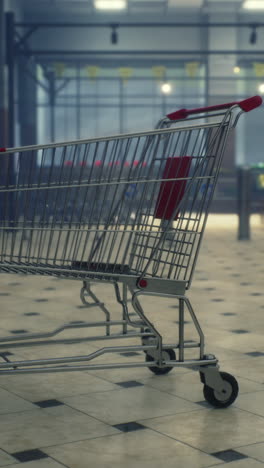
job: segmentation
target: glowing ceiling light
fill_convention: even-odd
[[[263,83],[259,85],[258,89],[261,94],[264,94],[264,83]]]
[[[263,10],[264,8],[264,0],[245,0],[243,4],[243,8],[245,9],[252,10]]]
[[[96,9],[101,10],[121,10],[126,8],[127,6],[127,0],[94,0],[94,5]]]
[[[172,87],[170,83],[164,82],[166,83],[162,83],[161,88],[162,93],[166,94],[170,94],[172,90]]]
[[[233,72],[237,74],[240,73],[241,70],[239,66],[235,66],[233,69]]]

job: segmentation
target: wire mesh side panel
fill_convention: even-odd
[[[135,135],[94,140],[67,145],[45,147],[19,153],[0,154],[6,175],[0,180],[0,242],[1,248],[0,269],[7,272],[22,271],[45,274],[61,274],[62,270],[74,276],[76,271],[141,275],[143,273],[156,277],[176,279],[187,279],[196,253],[196,245],[202,232],[203,218],[206,211],[217,170],[217,156],[220,152],[223,139],[228,127],[217,125],[177,130],[171,129]],[[28,172],[23,171],[22,163],[26,155],[28,159]]]
[[[156,170],[162,180],[158,188],[158,195],[152,216],[149,212],[142,216],[141,230],[136,232],[131,254],[131,268],[144,274],[155,277],[179,280],[183,280],[190,283],[196,262],[199,249],[205,227],[206,219],[219,173],[225,145],[230,127],[227,120],[222,124],[209,126],[205,125],[199,129],[182,130],[174,140],[174,146],[164,153],[164,157],[156,158],[157,165]]]

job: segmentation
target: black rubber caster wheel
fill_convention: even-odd
[[[164,375],[169,373],[173,368],[173,366],[169,366],[160,368],[161,367],[156,366],[152,366],[148,368],[150,369],[150,371],[154,373],[156,375]],[[162,356],[164,360],[171,360],[175,361],[176,359],[176,355],[174,350],[172,349],[167,349],[162,351]],[[146,362],[156,361],[155,360],[155,358],[146,352]]]
[[[220,372],[221,377],[225,382],[225,387],[224,391],[220,392],[210,387],[205,384],[203,390],[204,396],[206,401],[213,406],[219,408],[225,408],[229,406],[234,402],[237,397],[239,391],[239,387],[237,382],[234,376],[225,372]]]

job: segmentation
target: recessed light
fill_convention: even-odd
[[[127,0],[94,0],[94,5],[96,9],[101,10],[121,10],[126,8],[127,6]]]
[[[263,83],[259,85],[259,89],[258,87],[260,93],[263,94],[264,94],[264,83]]]
[[[166,82],[161,85],[161,89],[162,93],[166,94],[170,94],[172,90],[171,84]]]
[[[263,10],[264,8],[264,1],[262,0],[245,0],[243,4],[243,8],[245,9],[252,10]]]

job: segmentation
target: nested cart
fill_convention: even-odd
[[[1,362],[0,374],[13,374],[113,368],[147,367],[156,374],[165,374],[178,365],[199,370],[203,385],[205,399],[214,406],[227,407],[234,401],[238,393],[238,384],[232,375],[219,371],[218,360],[214,355],[205,354],[204,335],[186,293],[190,287],[209,210],[229,133],[235,126],[241,113],[249,111],[261,105],[261,98],[256,96],[243,101],[192,110],[183,109],[170,114],[160,122],[157,130],[38,146],[32,146],[1,150],[0,205],[0,272],[52,276],[64,279],[82,280],[81,299],[88,309],[96,306],[103,315],[103,320],[80,323],[66,323],[52,331],[44,333],[30,333],[0,338],[0,347],[52,343],[51,338],[67,329],[102,327],[105,333],[87,337],[87,341],[138,338],[138,345],[116,346],[105,346],[88,355],[21,361]],[[162,335],[143,310],[141,296],[173,297],[179,301],[178,335],[174,344],[164,344]],[[98,282],[111,284],[122,315],[120,320],[113,320],[109,310],[94,292],[93,285]],[[105,353],[130,353],[141,351],[145,359],[139,362],[89,363]],[[185,339],[184,316],[187,310],[197,333],[197,340],[190,342]],[[186,352],[193,348],[197,355],[191,359],[186,359]],[[112,332],[116,326],[120,327],[119,332]],[[69,339],[59,340],[65,344]]]

